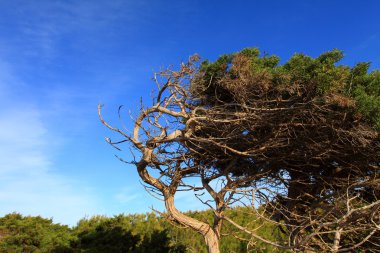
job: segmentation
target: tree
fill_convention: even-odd
[[[368,72],[369,64],[361,63],[352,68],[335,64],[344,56],[340,50],[334,50],[323,54],[315,59],[301,54],[294,55],[287,63],[280,65],[278,56],[260,56],[258,49],[250,48],[231,55],[224,55],[212,63],[205,61],[198,65],[199,56],[194,56],[177,71],[168,69],[156,75],[154,79],[158,86],[158,92],[151,107],[141,106],[140,112],[135,120],[132,135],[108,124],[102,117],[100,105],[98,109],[102,123],[122,136],[122,141],[106,140],[117,149],[124,142],[131,144],[138,151],[133,162],[141,178],[150,192],[162,195],[166,207],[168,219],[197,231],[204,237],[209,252],[218,252],[223,220],[251,236],[255,240],[259,240],[274,246],[291,250],[346,251],[359,250],[364,247],[378,250],[380,196],[379,183],[380,149],[380,71]],[[270,240],[250,229],[239,224],[226,215],[226,209],[235,204],[248,205],[259,219],[272,222],[280,228],[288,239],[280,238],[276,241]],[[192,218],[177,210],[174,204],[174,194],[182,190],[195,192],[196,196],[213,210],[214,216],[211,223]],[[199,185],[189,185],[187,178],[199,179]],[[209,198],[201,197],[204,192],[208,192]]]
[[[74,252],[71,248],[71,242],[74,238],[70,230],[67,226],[58,224],[53,224],[51,219],[46,219],[39,216],[35,217],[29,216],[25,217],[17,213],[12,213],[0,218],[0,252],[5,252],[14,253],[21,252],[25,253],[44,252],[69,253]]]
[[[185,248],[179,243],[173,245],[170,237],[170,233],[164,228],[162,223],[159,218],[153,214],[139,215],[119,215],[112,217],[98,216],[94,216],[88,219],[82,219],[74,229],[77,239],[76,244],[73,248],[79,252],[90,253],[106,252],[113,253],[121,253],[123,252],[138,253],[154,252],[159,253],[180,253],[185,252]]]
[[[124,229],[121,224],[114,224],[113,220],[105,218],[97,220],[95,216],[94,223],[90,225],[95,227],[87,227],[81,228],[82,230],[78,235],[78,243],[77,247],[81,252],[92,253],[108,252],[112,253],[131,252],[135,252],[137,245],[141,238],[137,235],[133,235],[130,230]]]

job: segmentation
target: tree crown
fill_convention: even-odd
[[[279,57],[265,54],[261,56],[258,48],[247,48],[237,53],[220,56],[215,62],[203,61],[200,70],[203,74],[203,82],[197,82],[193,87],[196,96],[206,96],[208,102],[229,102],[233,101],[246,103],[253,102],[258,98],[267,97],[278,99],[299,98],[305,101],[313,99],[320,99],[322,103],[328,101],[342,107],[349,107],[355,109],[358,117],[363,117],[368,122],[380,130],[380,73],[377,69],[369,72],[370,62],[361,62],[352,67],[337,64],[343,57],[343,52],[337,49],[321,54],[318,58],[313,58],[301,53],[295,54],[284,65],[279,65]]]

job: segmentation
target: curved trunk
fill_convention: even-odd
[[[195,231],[199,233],[204,237],[207,247],[209,253],[220,253],[219,244],[219,238],[218,234],[214,231],[210,225],[208,224],[192,218],[182,213],[175,208],[174,203],[174,197],[170,194],[165,194],[165,205],[167,210],[169,214],[172,218],[178,222],[183,225],[191,228]]]
[[[211,229],[210,232],[212,231],[212,233],[208,233],[205,235],[203,235],[205,239],[206,244],[208,251],[208,253],[220,253],[219,244],[219,239],[216,233]]]

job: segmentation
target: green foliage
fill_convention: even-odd
[[[25,253],[52,252],[72,252],[70,249],[70,242],[75,237],[71,234],[71,230],[66,226],[58,224],[53,224],[51,219],[46,219],[39,216],[35,217],[28,216],[24,217],[21,214],[13,213],[0,218],[0,252],[15,253],[21,252]]]
[[[356,99],[358,103],[358,111],[362,113],[364,117],[365,117],[369,120],[379,129],[380,129],[380,96],[378,95],[369,95],[366,91],[365,87],[361,86],[360,86],[355,89],[354,94]]]
[[[270,246],[256,239],[252,238],[248,235],[238,230],[226,222],[223,226],[221,233],[223,235],[220,242],[220,251],[226,253],[239,252],[243,253],[244,252],[287,252],[271,246]],[[257,229],[257,234],[270,240],[281,242],[283,239],[281,233],[275,226],[257,218],[252,211],[252,209],[245,207],[236,207],[226,211],[226,215],[232,219],[237,223],[249,229]],[[188,248],[188,252],[192,252],[207,253],[207,250],[204,244],[202,236],[189,229],[185,229],[180,227],[172,226],[166,222],[167,228],[172,239],[173,240],[182,242]],[[187,213],[190,217],[207,222],[212,225],[213,212],[209,210],[207,211],[192,211]]]
[[[166,252],[179,253],[184,252],[185,249],[183,245],[179,243],[174,244],[169,236],[168,231],[164,229],[163,223],[159,217],[151,213],[143,215],[118,215],[111,218],[103,216],[95,216],[91,218],[80,220],[74,231],[78,238],[76,247],[80,252],[87,253],[99,253],[103,252],[118,253],[126,252],[137,253],[168,253]]]
[[[37,253],[41,252],[68,253],[120,253],[124,252],[137,253],[177,253],[192,252],[207,253],[203,237],[191,230],[174,226],[159,216],[152,213],[142,214],[118,215],[113,217],[97,216],[81,219],[75,227],[71,229],[63,225],[53,224],[51,220],[38,217],[24,217],[19,214],[13,213],[0,218],[0,252],[8,253],[29,252]],[[253,240],[226,223],[222,231],[221,252],[248,252],[270,252],[284,252],[256,240]],[[270,239],[281,240],[281,236],[277,228],[262,221],[256,220],[249,208],[237,207],[226,211],[227,215],[240,224],[249,228],[258,228],[258,234]],[[213,215],[212,211],[194,211],[186,213],[191,217],[208,222],[212,221]],[[244,240],[240,240],[235,237],[244,238]]]
[[[77,248],[79,248],[80,252],[87,253],[108,252],[112,253],[131,252],[135,250],[136,246],[140,239],[138,236],[132,234],[130,231],[123,229],[123,227],[119,225],[110,223],[108,220],[105,223],[101,223],[96,225],[93,229],[89,229],[78,234],[78,243]]]
[[[376,70],[368,74],[369,63],[358,63],[351,71],[351,78],[350,93],[355,99],[357,103],[357,108],[360,113],[371,123],[378,129],[380,129],[380,72]]]
[[[260,52],[258,48],[246,48],[244,49],[240,52],[241,54],[250,58],[256,59],[260,54]]]
[[[222,56],[214,62],[205,61],[201,64],[203,87],[192,87],[193,94],[197,95],[197,88],[201,90],[202,95],[208,95],[209,103],[216,97],[216,101],[230,102],[237,93],[241,95],[248,86],[244,82],[249,79],[251,83],[249,88],[256,89],[258,94],[260,89],[266,91],[276,89],[282,91],[282,97],[286,99],[291,96],[305,96],[309,99],[318,99],[322,101],[329,100],[332,96],[341,98],[336,101],[336,105],[345,107],[349,106],[355,109],[360,119],[361,114],[367,122],[380,130],[380,72],[376,70],[369,72],[370,63],[365,62],[359,63],[353,67],[337,64],[343,57],[343,52],[337,49],[326,52],[315,58],[300,53],[293,55],[284,65],[278,65],[279,57],[266,55],[261,56],[258,48],[247,48],[237,53]],[[225,87],[218,81],[227,77],[231,79],[230,83],[233,84],[233,80],[240,80],[238,89],[232,85]],[[198,85],[202,82],[194,82]]]
[[[222,56],[218,58],[215,62],[211,63],[207,60],[201,63],[201,69],[205,70],[206,76],[205,74],[205,79],[209,81],[213,79],[217,79],[222,77],[227,69],[229,65],[231,62],[232,57],[228,55],[222,55]]]

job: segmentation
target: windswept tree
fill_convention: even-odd
[[[223,221],[229,223],[252,238],[252,243],[258,240],[280,248],[296,251],[341,252],[365,249],[378,253],[380,238],[380,183],[379,179],[380,155],[380,71],[368,72],[369,63],[359,63],[353,68],[336,64],[343,56],[341,51],[334,50],[313,58],[297,53],[285,64],[279,65],[279,57],[266,55],[260,56],[259,50],[250,48],[234,54],[222,56],[214,62],[205,61],[199,64],[199,56],[193,56],[177,70],[168,69],[155,75],[158,90],[152,106],[142,106],[130,134],[111,125],[104,120],[99,105],[99,115],[103,124],[120,135],[122,139],[114,141],[107,138],[108,142],[118,149],[126,142],[136,149],[134,164],[147,189],[162,196],[165,203],[168,219],[198,232],[204,237],[209,252],[219,252],[219,243]],[[275,241],[257,233],[257,229],[240,225],[225,213],[226,209],[235,204],[249,206],[257,219],[274,223],[284,234]],[[189,217],[175,208],[174,197],[178,191],[194,191],[199,200],[212,209],[214,214],[213,222],[209,223]],[[197,178],[199,184],[189,184]]]

